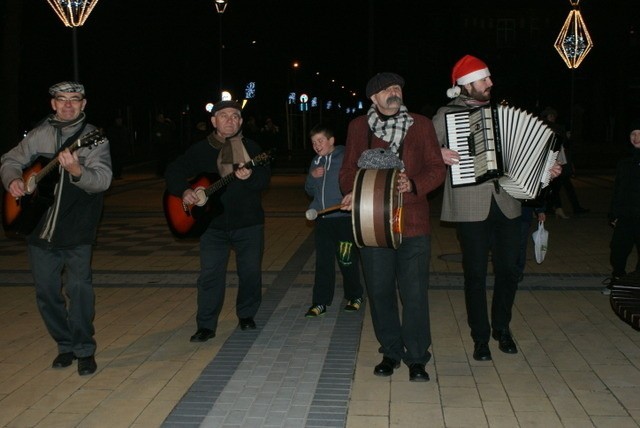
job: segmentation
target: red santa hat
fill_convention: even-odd
[[[454,65],[452,72],[452,87],[447,90],[447,96],[450,98],[456,98],[461,92],[459,85],[464,85],[481,79],[491,75],[487,66],[482,60],[470,55],[466,55]]]

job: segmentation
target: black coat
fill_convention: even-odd
[[[254,166],[251,176],[245,180],[234,179],[223,188],[213,194],[211,198],[217,198],[221,209],[213,218],[209,227],[226,230],[232,230],[264,223],[264,211],[262,205],[262,191],[266,190],[270,182],[271,171],[268,165]],[[218,174],[217,167],[217,161],[219,150],[214,148],[206,139],[196,143],[169,165],[166,170],[165,176],[168,192],[180,198],[189,185],[189,180],[203,173],[211,173]],[[244,138],[243,143],[250,157],[254,158],[263,151],[255,141]]]
[[[633,218],[640,219],[640,149],[634,149],[633,156],[622,160],[618,163],[613,195],[609,217],[611,221],[621,218]]]

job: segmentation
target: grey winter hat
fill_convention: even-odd
[[[357,163],[357,167],[365,169],[404,169],[404,163],[393,153],[389,150],[386,150],[382,148],[376,148],[363,151]]]

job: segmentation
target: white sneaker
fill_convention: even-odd
[[[558,218],[565,219],[569,219],[570,217],[566,215],[561,207],[560,208],[556,208],[555,213]]]

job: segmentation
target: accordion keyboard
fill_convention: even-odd
[[[447,140],[450,149],[458,152],[460,159],[458,164],[451,165],[451,173],[453,182],[461,184],[472,184],[476,182],[475,173],[474,160],[469,150],[468,139],[470,132],[469,111],[465,111],[457,113],[451,113],[446,115]]]

